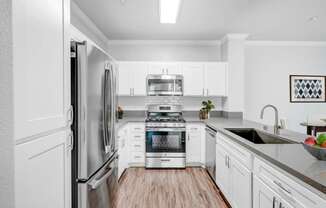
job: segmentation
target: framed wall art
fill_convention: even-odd
[[[326,89],[325,86],[326,78],[325,76],[303,75],[290,75],[290,102],[295,103],[307,103],[326,102],[326,98],[325,93]]]

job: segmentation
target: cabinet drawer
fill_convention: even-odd
[[[271,188],[276,192],[286,201],[294,207],[299,208],[317,208],[326,207],[326,201],[321,198],[300,184],[299,184],[289,177],[285,175],[259,159],[255,158],[254,161],[254,174],[267,184]]]
[[[135,140],[141,141],[145,142],[145,135],[140,133],[141,134],[131,134],[130,136],[131,138],[130,137],[131,142]]]
[[[130,126],[130,130],[131,132],[135,132],[144,133],[145,131],[145,125],[142,123],[138,124],[131,124]]]
[[[144,163],[145,161],[145,156],[144,152],[131,152],[130,157],[130,162],[133,163]]]
[[[131,140],[130,147],[132,149],[129,149],[133,152],[143,152],[144,154],[145,150],[145,146],[144,141],[137,140],[133,140],[132,142]]]
[[[187,124],[186,128],[187,132],[200,134],[203,129],[204,129],[204,125],[196,124]]]
[[[230,153],[237,161],[246,167],[250,170],[252,170],[252,163],[253,161],[251,153],[250,153],[245,149],[239,145],[231,141],[230,140],[228,137],[220,133],[218,133],[217,136],[217,142],[215,142],[219,145],[221,145],[227,148]]]

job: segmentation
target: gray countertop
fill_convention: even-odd
[[[250,150],[256,156],[268,162],[282,172],[291,176],[295,180],[323,198],[326,199],[326,161],[319,161],[312,156],[305,150],[301,144],[254,144],[236,135],[229,131],[225,130],[225,128],[254,128],[263,130],[263,125],[259,123],[242,119],[213,117],[207,120],[201,120],[196,117],[185,117],[186,122],[202,122],[225,135],[233,141]],[[287,130],[281,130],[279,136],[298,142],[303,142],[307,135]],[[121,125],[128,122],[145,122],[145,117],[131,117],[120,120],[119,124]],[[272,133],[269,129],[268,132]]]
[[[267,161],[282,172],[286,174],[290,174],[294,180],[308,188],[313,192],[326,199],[326,161],[320,161],[312,156],[303,148],[302,144],[254,144],[236,135],[229,131],[225,130],[225,128],[254,128],[263,130],[263,125],[255,122],[238,119],[213,118],[204,122],[211,127],[222,133],[235,142],[248,149],[257,156]],[[279,136],[289,139],[296,142],[303,142],[307,135],[287,130],[281,130]],[[269,130],[266,130],[270,133],[273,133]],[[311,185],[309,187],[305,184]]]

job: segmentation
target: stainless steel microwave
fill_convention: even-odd
[[[150,96],[182,96],[183,94],[183,76],[181,75],[165,75],[161,74],[163,75],[148,75],[146,80],[147,84],[147,95]]]

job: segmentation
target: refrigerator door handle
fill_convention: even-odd
[[[115,125],[114,127],[115,119],[115,103],[114,86],[114,82],[113,67],[111,63],[110,67],[111,73],[111,89],[110,87],[111,93],[110,92],[111,96],[112,103],[111,108],[111,132],[111,139],[110,143],[111,151],[114,152],[115,144]]]
[[[109,103],[107,102],[108,96],[108,88],[109,82],[108,84],[110,77],[110,72],[109,70],[105,70],[104,87],[104,101],[103,120],[104,141],[105,149],[105,153],[108,153],[110,150],[111,149],[110,146],[109,138],[108,137],[110,132],[108,130],[109,126],[108,121],[108,113],[112,114],[110,113],[112,112],[108,112],[107,104]],[[110,108],[109,110],[111,110]],[[109,116],[111,117],[113,116]],[[111,97],[110,98],[111,100]]]

